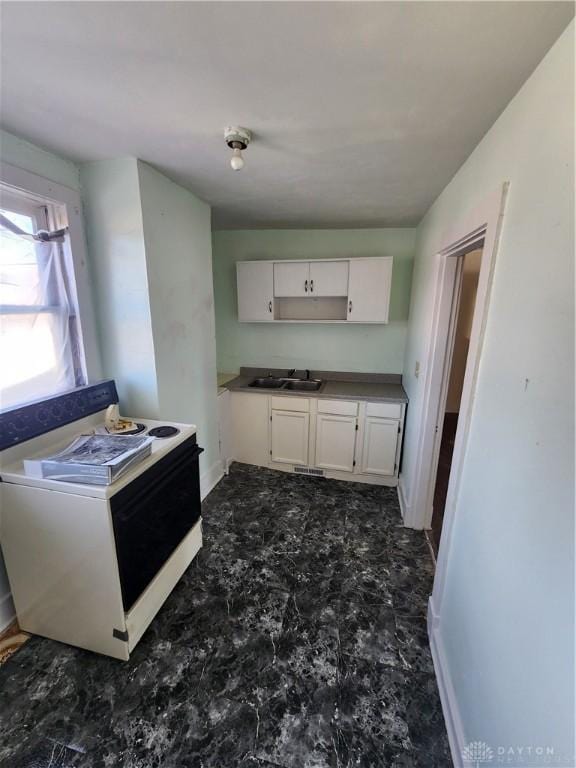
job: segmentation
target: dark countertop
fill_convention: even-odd
[[[223,385],[227,390],[257,393],[261,393],[277,396],[288,396],[324,398],[350,400],[358,400],[403,403],[408,403],[408,398],[401,384],[401,376],[394,374],[368,374],[327,371],[310,371],[310,379],[321,379],[325,382],[317,392],[300,392],[292,390],[261,389],[248,386],[256,377],[268,375],[269,371],[274,376],[286,377],[289,371],[281,369],[242,368],[239,375]],[[305,372],[297,370],[295,376],[305,378]]]

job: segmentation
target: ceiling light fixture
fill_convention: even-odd
[[[251,133],[248,129],[237,126],[230,126],[225,129],[224,133],[224,137],[227,144],[233,151],[233,155],[230,161],[230,164],[233,170],[237,171],[242,169],[245,163],[241,152],[246,149],[252,138]]]

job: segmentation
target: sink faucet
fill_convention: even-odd
[[[296,369],[293,368],[288,371],[288,377],[294,376]]]
[[[306,376],[306,377],[307,382],[310,378],[310,370],[308,369],[305,370]]]

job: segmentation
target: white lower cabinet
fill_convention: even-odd
[[[396,461],[399,433],[399,421],[371,416],[366,416],[364,421],[362,455],[360,469],[361,473],[372,475],[393,476],[396,470]]]
[[[309,413],[272,409],[271,414],[271,439],[270,458],[274,462],[308,466],[309,425],[310,417]]]
[[[238,462],[262,466],[267,466],[269,462],[269,398],[257,393],[232,392],[231,401],[232,443],[233,458]]]
[[[316,432],[315,467],[337,471],[353,472],[355,463],[355,451],[357,427],[357,416],[346,416],[318,413],[316,419]]]
[[[405,410],[405,406],[399,403],[365,402],[272,395],[232,392],[231,404],[234,459],[241,462],[291,471],[298,467],[322,470],[326,476],[369,483],[396,485],[398,480],[398,468]]]

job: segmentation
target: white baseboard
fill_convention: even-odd
[[[467,743],[455,693],[441,639],[439,628],[439,619],[434,610],[432,598],[430,598],[428,606],[428,631],[434,667],[443,711],[454,768],[463,768],[463,761],[462,752]]]
[[[14,605],[10,591],[9,592],[0,598],[0,632],[4,631],[12,622],[16,617]]]
[[[207,470],[200,476],[200,483],[201,499],[203,500],[224,476],[224,471],[222,463],[219,459]]]

